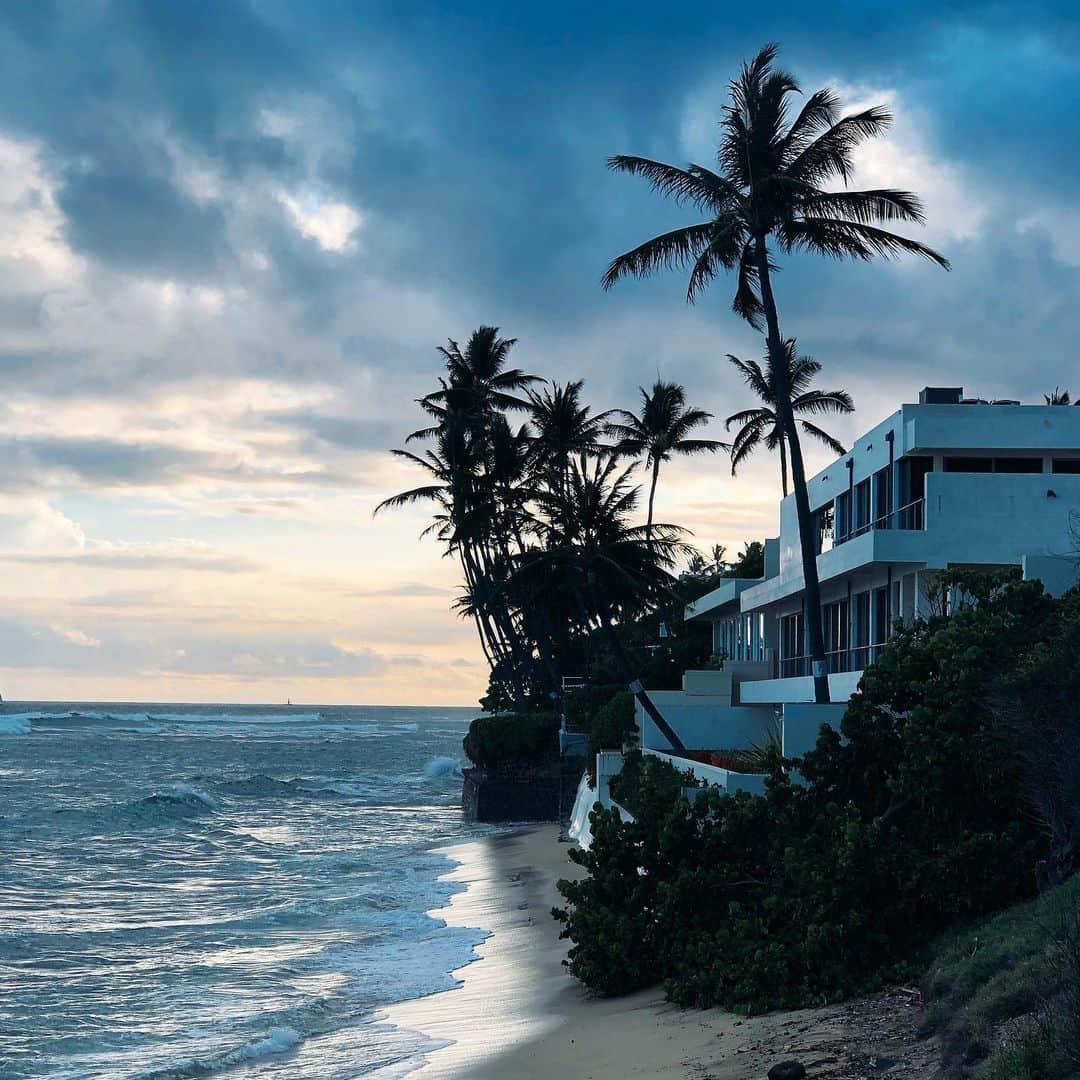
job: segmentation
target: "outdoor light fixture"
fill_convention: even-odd
[[[1052,489],[1048,489],[1046,495],[1047,493],[1047,498],[1057,498],[1056,492]]]

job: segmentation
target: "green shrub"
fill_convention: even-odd
[[[949,924],[1005,907],[1034,893],[1034,865],[1046,853],[1046,837],[1029,827],[1020,798],[1019,768],[1012,743],[986,706],[985,688],[1052,632],[1056,607],[1038,583],[966,578],[981,589],[978,602],[903,629],[865,676],[842,721],[842,735],[825,727],[814,750],[800,762],[808,786],[794,786],[776,762],[771,766],[764,796],[724,795],[714,788],[674,806],[647,783],[639,797],[644,810],[632,824],[604,818],[601,839],[577,857],[590,876],[560,886],[568,906],[558,914],[572,943],[568,966],[584,982],[605,993],[632,990],[659,972],[673,1001],[751,1011],[834,1001],[916,973],[919,949]],[[640,963],[608,962],[626,949],[624,925],[632,925],[643,955]]]
[[[588,742],[590,757],[594,757],[598,751],[606,749],[622,749],[624,744],[636,730],[635,715],[635,697],[628,691],[624,690],[617,693],[598,709],[587,722]]]
[[[507,714],[479,717],[472,722],[463,742],[464,751],[473,765],[490,770],[503,771],[522,765],[541,765],[557,762],[559,754],[559,718],[549,713],[531,713],[527,714]]]
[[[671,809],[683,794],[684,789],[699,786],[699,782],[687,772],[681,772],[669,763],[635,749],[626,753],[621,771],[610,783],[612,797],[637,818],[646,812],[646,792],[667,811]]]
[[[573,730],[588,731],[593,717],[614,697],[627,689],[625,683],[599,683],[586,685],[565,695],[564,700],[564,707],[569,727]]]

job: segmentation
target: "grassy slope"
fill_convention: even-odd
[[[936,945],[924,985],[927,1008],[923,1032],[941,1034],[948,1062],[953,1068],[982,1061],[977,1074],[987,1080],[1036,1080],[1043,1077],[1080,1077],[1080,1062],[1062,1060],[1062,1053],[1030,1023],[1032,1018],[1061,992],[1063,975],[1055,945],[1068,914],[1080,910],[1080,873],[1061,886],[1046,893],[1033,902],[1016,906],[987,920],[944,936]],[[995,1032],[1012,1020],[1028,1033],[1018,1047],[995,1051]]]

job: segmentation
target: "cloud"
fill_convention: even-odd
[[[658,373],[685,383],[692,400],[722,417],[750,403],[723,354],[760,355],[761,341],[729,312],[732,282],[721,280],[690,310],[678,274],[600,292],[597,279],[611,256],[689,216],[603,164],[610,152],[710,161],[726,81],[763,40],[780,38],[787,62],[807,86],[839,82],[848,101],[887,100],[897,115],[894,132],[859,153],[858,180],[913,187],[927,202],[927,238],[954,261],[950,276],[916,261],[853,267],[805,257],[785,259],[776,280],[784,330],[824,364],[823,384],[851,389],[859,412],[833,427],[846,440],[934,380],[964,383],[983,396],[1039,400],[1044,389],[1068,383],[1080,286],[1072,185],[1080,144],[1066,138],[1080,92],[1073,10],[1062,3],[897,5],[860,20],[837,8],[807,23],[804,4],[723,12],[698,2],[671,13],[633,4],[620,9],[616,33],[605,7],[522,5],[507,19],[485,4],[416,8],[413,19],[379,5],[326,5],[315,19],[297,6],[247,3],[162,5],[106,0],[90,5],[21,4],[0,8],[0,553],[7,564],[6,604],[31,614],[0,643],[5,663],[68,666],[87,686],[96,669],[118,673],[99,690],[131,696],[120,672],[143,687],[257,695],[259,683],[322,670],[324,695],[385,694],[385,700],[476,693],[484,679],[471,628],[444,610],[454,577],[434,546],[417,547],[420,511],[370,520],[371,505],[414,478],[382,453],[422,421],[414,404],[441,371],[434,345],[487,321],[520,338],[514,363],[552,378],[584,377],[596,408],[627,404]],[[693,526],[700,544],[774,532],[776,464],[763,456],[732,482],[721,460],[667,468],[658,499],[664,517]],[[185,594],[202,573],[217,575],[196,606]],[[213,621],[227,623],[220,651],[200,636]],[[100,645],[82,646],[50,629],[77,630]],[[141,570],[145,595],[114,575]],[[419,691],[412,658],[432,658]]]
[[[18,552],[0,553],[0,561],[33,565],[72,566],[113,570],[140,570],[144,571],[191,570],[233,574],[255,571],[259,564],[246,557],[217,551],[195,541],[181,539],[165,543],[149,544],[138,544],[92,541],[82,550],[49,554]]]

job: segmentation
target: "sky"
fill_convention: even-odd
[[[0,685],[6,699],[474,704],[486,675],[472,629],[450,611],[458,575],[433,541],[419,541],[423,510],[372,517],[374,505],[417,479],[386,452],[421,421],[415,403],[440,373],[437,345],[489,323],[516,339],[515,364],[551,379],[583,378],[595,408],[634,405],[638,386],[663,375],[719,419],[754,403],[724,356],[759,357],[762,342],[730,312],[731,284],[721,279],[691,308],[678,274],[601,291],[598,279],[611,256],[690,217],[604,165],[613,152],[710,164],[729,77],[768,40],[807,89],[831,84],[850,107],[884,102],[897,117],[891,134],[859,151],[857,185],[914,188],[926,201],[927,227],[909,231],[951,258],[951,273],[918,261],[849,266],[803,257],[784,261],[776,285],[784,331],[824,364],[821,386],[848,388],[858,411],[831,428],[847,441],[931,384],[965,386],[971,395],[1039,400],[1057,384],[1080,392],[1075,343],[1080,291],[1079,139],[1080,23],[1072,4],[948,3],[592,4],[200,2],[11,0],[0,8]],[[656,516],[688,526],[701,548],[776,534],[779,467],[763,452],[734,478],[722,457],[672,464],[662,474]],[[808,447],[811,468],[826,465],[829,452]]]

